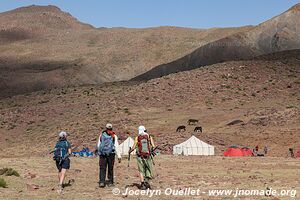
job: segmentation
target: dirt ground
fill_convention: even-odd
[[[270,157],[228,158],[217,156],[208,157],[196,156],[191,156],[187,157],[181,156],[162,155],[155,158],[155,166],[154,171],[155,177],[152,181],[152,190],[162,190],[162,195],[155,195],[150,199],[256,199],[300,199],[297,193],[295,197],[287,196],[241,196],[234,198],[234,193],[229,196],[209,196],[209,190],[220,189],[234,190],[239,189],[265,190],[271,188],[278,191],[285,189],[300,191],[300,182],[299,178],[300,174],[300,159]],[[56,190],[57,186],[57,177],[55,165],[50,157],[25,157],[21,158],[4,158],[0,159],[0,168],[7,167],[11,167],[15,169],[20,173],[21,177],[4,177],[8,184],[8,188],[0,188],[0,199],[58,199],[62,197],[65,199],[138,199],[151,198],[148,196],[136,195],[113,195],[112,190],[117,187],[123,194],[127,187],[132,190],[139,191],[137,187],[139,180],[135,158],[131,159],[130,168],[127,167],[128,162],[126,158],[123,159],[121,164],[115,163],[115,187],[100,189],[97,187],[98,175],[98,158],[72,158],[71,164],[71,168],[68,173],[66,181],[74,179],[76,181],[70,186],[66,187],[62,194],[58,194]],[[195,189],[199,189],[201,192],[200,196],[178,196],[174,195],[168,196],[164,193],[167,188],[178,189],[190,188]]]
[[[138,125],[145,125],[150,134],[154,135],[157,144],[162,148],[163,154],[171,154],[173,146],[186,140],[194,133],[195,126],[203,127],[203,133],[195,134],[201,140],[216,147],[216,155],[222,155],[227,146],[238,145],[253,148],[258,144],[261,150],[266,144],[269,148],[271,156],[286,156],[289,148],[300,149],[300,141],[298,136],[300,129],[300,84],[299,58],[294,58],[294,54],[287,54],[288,58],[281,61],[246,61],[228,62],[172,75],[142,83],[117,83],[109,85],[70,88],[42,91],[0,100],[0,157],[41,156],[52,150],[57,140],[57,134],[63,130],[69,133],[69,139],[74,146],[80,148],[84,145],[91,149],[95,147],[98,134],[108,122],[114,124],[114,129],[122,142],[129,136],[136,137]],[[176,132],[176,128],[180,125],[187,126],[187,132]],[[195,125],[187,125],[188,119],[198,119],[199,123]],[[234,120],[240,120],[244,122],[234,125],[227,125]]]
[[[99,133],[107,122],[112,123],[121,143],[129,136],[136,137],[137,127],[142,124],[146,126],[148,132],[154,136],[155,142],[161,149],[162,156],[157,157],[155,169],[156,177],[153,181],[153,189],[163,191],[168,188],[183,190],[188,187],[201,190],[201,196],[176,196],[156,195],[150,199],[267,199],[299,199],[299,193],[297,197],[283,196],[239,196],[235,198],[231,195],[209,196],[210,189],[233,189],[264,190],[268,188],[277,189],[299,190],[300,160],[287,158],[289,148],[300,149],[299,133],[300,129],[300,82],[299,59],[292,54],[288,54],[287,58],[279,60],[264,60],[227,62],[190,71],[175,74],[141,83],[117,83],[99,86],[90,86],[42,91],[0,100],[0,168],[11,167],[20,172],[21,177],[4,177],[8,184],[8,188],[0,188],[0,200],[5,199],[70,199],[144,199],[144,196],[132,196],[112,195],[112,188],[101,189],[97,188],[98,174],[98,158],[73,158],[71,169],[68,174],[68,180],[74,179],[72,186],[66,188],[61,197],[57,194],[56,189],[58,180],[54,163],[49,154],[57,140],[57,134],[62,130],[67,130],[72,147],[80,149],[84,146],[94,150]],[[171,155],[173,146],[186,140],[193,134],[206,143],[216,146],[216,157],[175,157]],[[115,166],[116,186],[123,194],[125,187],[138,192],[136,185],[140,182],[135,161],[131,162],[131,169],[127,168],[127,162],[125,158],[122,163]],[[270,150],[266,158],[226,158],[222,156],[225,149],[232,145],[246,146],[253,148],[258,144],[261,151],[266,144]],[[187,119],[199,119],[199,125],[188,125]],[[187,132],[175,132],[179,125],[187,126]],[[195,126],[202,126],[203,133],[194,133]],[[239,119],[241,123],[233,125],[227,124]]]

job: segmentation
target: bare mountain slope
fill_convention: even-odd
[[[192,135],[195,127],[187,125],[187,120],[193,118],[200,120],[198,126],[202,126],[203,133],[195,134],[206,142],[216,146],[217,154],[221,154],[226,147],[234,144],[253,147],[257,145],[261,146],[268,145],[271,150],[270,155],[275,156],[285,156],[289,147],[300,148],[299,132],[300,108],[300,50],[293,50],[274,54],[251,60],[226,62],[170,75],[138,84],[128,82],[122,83],[112,83],[102,86],[96,86],[56,89],[36,92],[25,95],[18,95],[11,98],[1,99],[0,104],[0,155],[4,156],[30,153],[31,154],[39,154],[52,148],[55,142],[58,131],[65,130],[70,133],[70,139],[74,145],[86,145],[93,149],[100,130],[107,122],[113,123],[116,131],[123,141],[128,135],[135,136],[137,127],[141,124],[145,125],[161,147],[164,153],[170,153],[173,145],[182,142]],[[187,126],[187,132],[175,132],[178,125]],[[235,120],[241,120],[242,123],[229,126],[227,124]],[[31,147],[30,152],[21,149],[26,149],[26,145]],[[42,142],[43,146],[38,145]]]
[[[199,30],[186,28],[168,27],[163,27],[143,29],[111,28],[95,28],[89,25],[81,23],[69,14],[54,6],[29,6],[6,12],[0,14],[0,84],[1,96],[6,96],[55,87],[59,87],[90,84],[96,84],[113,81],[127,80],[147,71],[158,65],[177,59],[208,43],[240,31],[248,30],[252,27]]]
[[[134,78],[133,80],[147,80],[153,78],[160,77],[172,73],[193,69],[202,66],[208,65],[225,61],[247,59],[260,55],[281,51],[293,49],[300,49],[300,8],[300,4],[293,7],[284,13],[265,22],[251,29],[251,30],[229,36],[202,46],[190,54],[172,62],[158,66],[149,71]]]

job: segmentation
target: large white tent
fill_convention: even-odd
[[[132,147],[134,143],[134,140],[130,137],[128,137],[124,142],[119,145],[119,148],[121,155],[128,155],[128,150],[129,152],[130,147]],[[134,150],[131,154],[135,155],[136,151]]]
[[[176,155],[213,155],[215,154],[214,150],[214,146],[208,144],[202,141],[196,137],[194,135],[184,142],[173,146],[173,154]]]

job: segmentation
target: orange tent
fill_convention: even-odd
[[[295,155],[296,158],[300,158],[300,150],[298,150]]]
[[[253,152],[250,148],[244,147],[240,150],[242,150],[244,156],[253,156]]]
[[[229,147],[224,153],[224,157],[225,156],[233,157],[244,156],[244,154],[242,150],[243,149],[241,149],[237,147],[231,146],[233,147]]]

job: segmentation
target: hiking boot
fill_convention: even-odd
[[[109,187],[113,187],[116,186],[112,183],[108,183],[107,186]]]
[[[144,184],[146,188],[147,189],[151,189],[150,184],[149,182],[145,182]]]
[[[102,188],[106,187],[105,186],[105,184],[103,183],[99,183],[99,187]]]
[[[58,187],[57,191],[59,194],[63,192],[63,185],[59,184]]]
[[[142,190],[146,190],[147,188],[144,182],[142,182],[141,185],[140,189]]]
[[[144,181],[149,183],[151,179],[150,177],[145,177]]]
[[[149,189],[147,188],[151,189],[150,184],[150,178],[146,177],[145,176],[144,184],[147,189]]]

